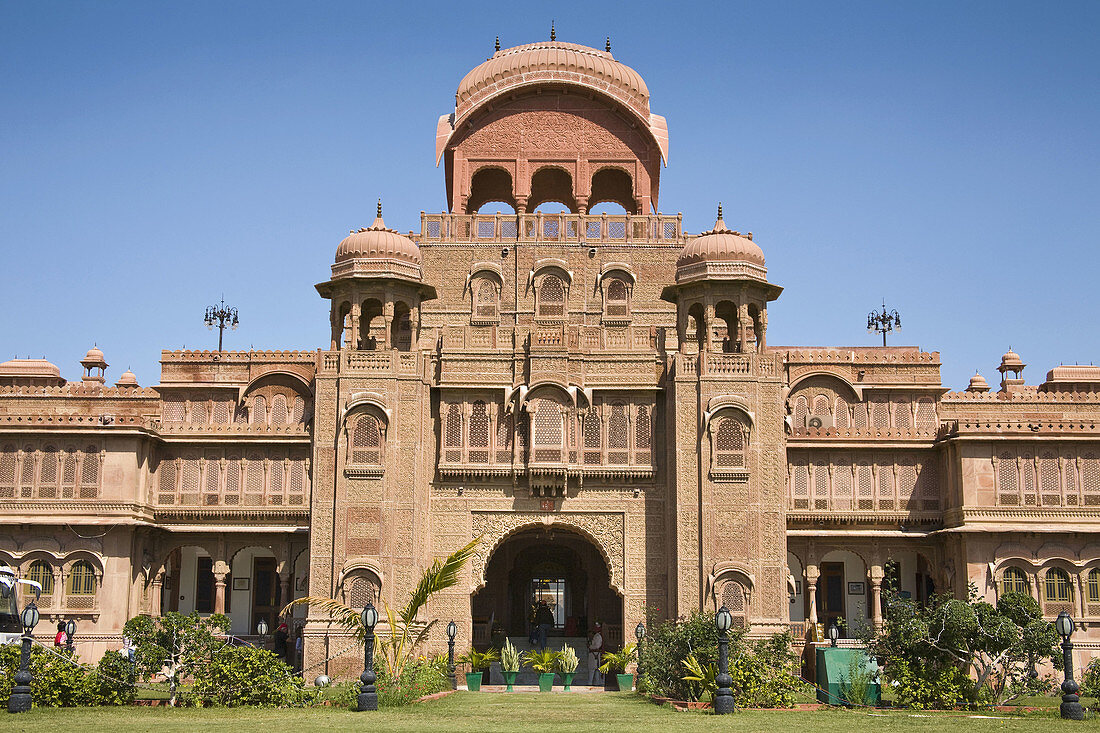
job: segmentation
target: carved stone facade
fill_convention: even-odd
[[[1025,385],[1019,355],[1005,354],[1000,392],[976,376],[965,393],[943,389],[938,355],[907,347],[807,349],[768,344],[768,304],[780,296],[752,234],[729,230],[721,216],[703,235],[686,235],[679,215],[656,214],[660,168],[668,153],[668,133],[639,75],[604,51],[550,41],[501,51],[462,80],[455,110],[439,119],[436,150],[445,167],[451,211],[422,215],[421,231],[405,236],[387,228],[381,215],[339,243],[329,279],[316,288],[332,305],[314,352],[163,352],[160,385],[143,389],[129,372],[108,388],[102,351],[87,352],[82,381],[68,384],[54,365],[21,359],[0,365],[0,559],[44,585],[42,608],[49,620],[77,617],[86,655],[118,643],[126,617],[170,610],[227,611],[237,635],[248,635],[287,600],[310,592],[356,606],[381,599],[398,606],[425,566],[477,537],[481,540],[460,584],[432,600],[428,615],[459,621],[459,645],[487,644],[493,624],[523,634],[529,603],[554,598],[563,634],[581,635],[601,620],[613,644],[646,615],[667,619],[724,605],[756,635],[791,627],[801,641],[842,620],[852,629],[879,623],[885,586],[921,599],[944,589],[963,596],[971,583],[991,601],[1007,587],[1032,592],[1050,615],[1067,608],[1082,622],[1081,654],[1094,653],[1100,609],[1100,369],[1057,366],[1040,386]],[[319,615],[291,619],[304,636],[307,670],[357,674],[358,651]],[[609,203],[620,213],[589,213]]]

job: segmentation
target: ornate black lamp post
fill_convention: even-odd
[[[882,334],[883,340],[883,346],[886,346],[886,338],[888,333],[901,330],[900,317],[896,310],[888,311],[883,301],[882,312],[872,311],[868,316],[867,329],[869,333],[873,333],[878,332]]]
[[[372,604],[368,603],[362,612],[361,618],[366,631],[365,646],[365,668],[361,676],[361,691],[358,696],[357,705],[357,711],[378,710],[378,700],[375,685],[376,677],[373,666],[374,629],[379,619],[378,613]]]
[[[719,672],[716,679],[718,688],[714,703],[714,710],[716,714],[726,714],[734,712],[734,701],[730,687],[732,683],[732,679],[728,672],[728,632],[732,626],[732,616],[729,610],[723,605],[716,614],[715,621],[719,636],[718,640],[719,650]]]
[[[448,673],[453,691],[457,689],[454,658],[455,640],[457,633],[457,626],[453,620],[448,625],[446,630],[448,639]]]
[[[32,678],[29,668],[33,629],[38,623],[40,615],[35,602],[31,600],[21,613],[21,621],[24,633],[22,639],[20,666],[15,676],[8,703],[8,712],[13,713],[29,711],[32,705],[32,693],[30,685]]]
[[[839,634],[839,629],[836,624],[830,624],[827,630],[827,634],[830,641],[832,647],[836,647],[838,642]]]
[[[222,351],[223,336],[224,330],[227,325],[235,331],[239,323],[237,308],[227,307],[224,302],[223,297],[219,306],[209,306],[206,310],[204,319],[208,329],[212,329],[216,324],[219,330],[219,343],[218,352]]]
[[[67,642],[66,645],[69,652],[73,652],[74,648],[74,637],[76,628],[76,624],[74,620],[71,619],[66,622],[65,629]]]
[[[1069,614],[1063,611],[1059,615],[1055,621],[1056,630],[1062,638],[1062,643],[1065,678],[1061,686],[1063,694],[1060,709],[1062,719],[1079,720],[1084,720],[1084,712],[1079,700],[1079,685],[1073,680],[1072,653],[1073,645],[1070,638],[1074,630],[1075,624]]]
[[[646,630],[643,623],[639,622],[635,629],[635,635],[637,642],[637,651],[638,659],[636,673],[637,678],[640,683],[643,672],[642,661],[642,644],[646,634]]]

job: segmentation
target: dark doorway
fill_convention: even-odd
[[[555,620],[550,635],[554,637],[577,638],[586,636],[598,621],[603,624],[605,640],[616,646],[622,643],[622,600],[612,588],[606,562],[596,546],[584,536],[570,530],[552,526],[521,531],[498,546],[491,557],[485,571],[486,585],[471,597],[471,605],[475,640],[489,640],[491,636],[528,637],[537,603],[544,600],[550,607]]]
[[[255,633],[258,623],[261,618],[265,619],[271,634],[277,627],[277,616],[281,603],[281,588],[275,568],[275,558],[267,557],[258,557],[254,559],[253,572],[253,591],[250,633]]]
[[[845,590],[844,583],[845,579],[843,562],[828,562],[821,564],[821,574],[817,589],[817,601],[821,617],[827,630],[830,625],[836,625],[844,637],[845,601]]]

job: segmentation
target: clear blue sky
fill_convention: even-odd
[[[682,211],[689,231],[707,230],[722,199],[730,228],[752,231],[767,255],[770,278],[787,289],[769,314],[770,344],[875,345],[865,330],[866,313],[884,298],[902,313],[904,330],[893,342],[942,352],[944,385],[962,389],[976,367],[993,383],[996,365],[1009,344],[1025,358],[1030,383],[1059,363],[1100,361],[1096,290],[1100,218],[1100,2],[786,3],[513,3],[480,11],[472,4],[213,2],[37,3],[0,1],[0,283],[0,357],[45,356],[76,380],[82,354],[96,341],[109,358],[111,382],[129,365],[143,385],[158,383],[160,348],[214,348],[217,340],[202,324],[203,309],[222,294],[241,311],[241,329],[227,335],[227,348],[315,348],[328,343],[327,305],[312,288],[326,277],[336,246],[350,228],[369,225],[377,196],[384,197],[387,224],[402,231],[418,226],[418,211],[445,208],[443,173],[433,165],[435,119],[451,110],[460,77],[491,54],[494,35],[506,46],[546,39],[554,17],[559,38],[599,47],[610,33],[616,58],[639,70],[650,88],[653,111],[667,116],[672,148],[661,185],[661,211]]]

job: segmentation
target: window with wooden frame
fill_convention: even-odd
[[[1100,603],[1100,569],[1095,568],[1090,570],[1087,576],[1087,599],[1089,603]]]
[[[35,560],[30,565],[26,574],[26,579],[38,583],[41,587],[42,591],[42,595],[52,595],[54,583],[52,566],[43,560]]]
[[[86,561],[81,560],[74,563],[70,571],[69,582],[67,591],[68,595],[94,595],[96,592],[96,577],[93,566]]]
[[[1001,582],[1001,594],[1009,592],[1018,592],[1024,594],[1029,594],[1029,585],[1026,574],[1019,568],[1015,567],[1009,567],[1003,572]]]
[[[1052,568],[1046,572],[1044,587],[1045,591],[1044,595],[1047,602],[1070,602],[1073,596],[1070,580],[1068,575],[1065,571],[1058,568]]]

